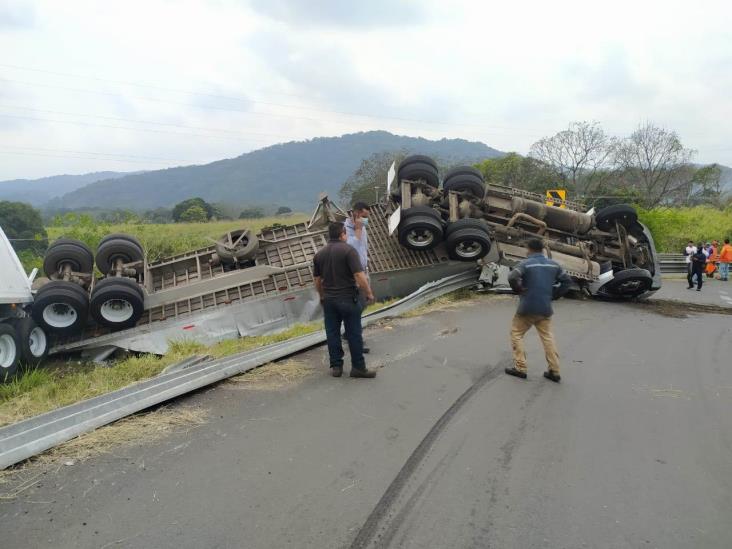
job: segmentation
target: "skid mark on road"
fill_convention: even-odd
[[[447,427],[456,414],[464,407],[471,398],[490,382],[494,380],[502,373],[504,368],[512,363],[507,357],[497,365],[489,368],[462,394],[438,420],[416,448],[387,489],[359,531],[350,547],[354,549],[367,547],[376,541],[377,546],[384,546],[382,536],[394,533],[395,529],[386,519],[393,515],[392,508],[404,490],[408,482],[430,451],[441,434]]]

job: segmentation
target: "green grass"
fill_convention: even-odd
[[[94,221],[90,216],[81,216],[68,225],[46,227],[50,243],[61,237],[75,238],[82,241],[94,251],[105,235],[112,233],[126,233],[138,238],[143,245],[150,261],[155,261],[167,256],[175,255],[199,248],[212,245],[213,241],[231,230],[248,228],[257,233],[263,228],[275,224],[289,225],[307,221],[308,215],[298,213],[286,216],[277,216],[253,219],[196,223],[146,224],[141,223],[117,224],[112,225]],[[29,250],[18,254],[26,270],[30,272],[34,268],[42,269],[42,257]]]
[[[651,229],[658,252],[681,253],[689,239],[695,242],[710,242],[715,239],[722,243],[725,238],[732,238],[732,207],[721,210],[706,206],[699,206],[687,208],[657,208],[650,210],[639,210],[639,219]]]

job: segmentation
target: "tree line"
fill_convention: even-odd
[[[527,155],[511,152],[501,157],[484,160],[474,165],[482,172],[487,183],[504,185],[541,193],[549,189],[566,188],[573,197],[590,203],[599,198],[616,197],[645,207],[710,205],[716,207],[722,207],[730,203],[730,197],[723,192],[722,171],[718,164],[699,166],[691,163],[697,152],[685,147],[676,132],[661,127],[651,122],[640,124],[628,137],[614,137],[607,134],[598,122],[571,122],[567,129],[543,138],[532,144]],[[392,161],[398,162],[408,154],[404,151],[378,153],[364,160],[354,174],[345,182],[340,191],[340,197],[345,203],[360,200],[372,201],[377,196],[386,192],[386,176]]]

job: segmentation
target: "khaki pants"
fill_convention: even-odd
[[[533,326],[535,326],[543,345],[548,366],[548,370],[559,375],[559,357],[554,340],[551,325],[551,318],[537,315],[522,315],[516,314],[513,318],[511,329],[511,340],[513,352],[514,366],[518,371],[526,372],[526,358],[523,343],[523,335]]]

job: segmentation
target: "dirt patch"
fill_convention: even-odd
[[[274,363],[270,363],[240,375],[233,377],[225,382],[225,387],[230,388],[256,390],[276,390],[288,387],[304,379],[313,373],[313,369],[307,366],[305,362],[294,360],[288,360]]]
[[[693,314],[713,314],[732,315],[732,307],[726,307],[709,304],[689,303],[671,300],[657,299],[651,299],[629,303],[646,311],[674,318],[686,318]]]
[[[152,411],[138,414],[122,419],[114,423],[78,437],[8,469],[0,472],[0,483],[5,489],[0,492],[0,501],[13,499],[40,481],[43,475],[52,470],[68,466],[73,466],[90,458],[104,454],[112,454],[125,445],[148,443],[161,439],[171,434],[185,432],[206,423],[209,411],[197,407],[172,405],[158,408]]]

